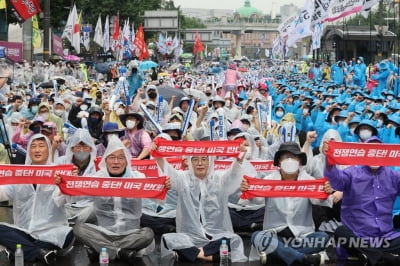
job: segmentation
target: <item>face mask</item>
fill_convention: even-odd
[[[82,151],[78,151],[80,152],[75,152],[74,154],[74,158],[79,161],[83,161],[87,159],[90,155],[90,152]]]
[[[89,120],[91,124],[98,124],[100,120],[101,119],[95,118],[90,117]]]
[[[32,113],[36,114],[38,111],[38,106],[32,106],[31,109]]]
[[[331,121],[332,124],[334,125],[338,124],[337,123],[335,119],[335,116],[332,116]]]
[[[123,108],[119,108],[116,110],[116,114],[119,116],[125,113],[125,110]]]
[[[69,103],[65,103],[65,106],[66,110],[70,110],[71,109],[71,105]]]
[[[393,96],[392,95],[388,95],[390,96],[387,96],[387,98],[389,101],[393,100]]]
[[[364,141],[365,140],[371,137],[372,136],[372,132],[370,130],[366,129],[362,130],[359,133],[359,135],[360,139]]]
[[[380,120],[380,118],[377,122],[376,128],[377,127],[381,127],[383,124],[383,120]]]
[[[282,161],[280,167],[284,172],[288,174],[292,174],[296,173],[297,170],[298,172],[299,167],[299,163],[298,161],[291,158],[289,158]]]
[[[208,95],[208,97],[212,95],[211,93],[205,93],[207,97]]]
[[[284,112],[282,111],[278,111],[274,114],[276,114],[276,117],[281,118],[283,116]]]
[[[308,109],[303,109],[303,115],[307,115],[309,111]]]
[[[88,109],[88,105],[84,104],[83,103],[80,107],[80,108],[82,111],[86,111]]]
[[[360,64],[362,62],[359,60],[357,60],[357,64]]]
[[[179,136],[170,136],[172,140],[180,140]]]
[[[128,129],[132,129],[136,126],[136,122],[131,120],[127,120],[126,122],[126,126]]]
[[[148,92],[148,97],[152,99],[156,98],[157,97],[157,93],[155,92],[150,92],[149,94]]]
[[[61,117],[65,112],[66,111],[61,109],[58,109],[54,110],[54,112],[57,116]]]
[[[49,113],[47,111],[46,113],[42,113],[40,116],[46,121],[49,117]]]
[[[350,128],[350,132],[353,136],[354,134],[355,128]]]

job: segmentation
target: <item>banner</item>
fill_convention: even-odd
[[[156,143],[157,148],[156,150],[152,150],[151,155],[154,157],[189,156],[223,156],[238,157],[241,152],[240,149],[240,145],[243,140],[239,139],[238,140],[222,141],[171,141],[158,138],[154,140],[155,145]]]
[[[367,143],[354,143],[340,142],[330,141],[327,156],[328,163],[332,165],[336,164],[343,165],[368,165],[391,166],[400,166],[400,145],[387,144]]]
[[[315,0],[314,3],[314,11],[312,16],[312,20],[311,24],[312,26],[318,23],[319,23],[323,22],[327,15],[327,14],[331,0]]]
[[[36,15],[35,14],[32,18],[32,46],[35,48],[39,48],[41,47],[41,43],[42,41],[39,26],[38,20],[38,16]]]
[[[52,54],[63,55],[63,45],[62,38],[61,38],[55,34],[52,34]]]
[[[6,47],[6,57],[14,62],[19,62],[23,60],[23,47],[22,43],[14,42],[10,42],[0,41],[0,46]]]
[[[149,179],[135,178],[113,178],[91,177],[81,177],[65,175],[60,175],[62,180],[59,186],[63,194],[74,196],[89,196],[112,197],[137,198],[154,198],[162,200],[165,198],[167,191],[165,184],[166,177],[162,177]]]
[[[280,168],[275,166],[274,167],[274,162],[273,160],[269,160],[267,161],[250,161],[250,162],[254,167],[258,173],[263,173],[272,171],[277,170]],[[232,161],[226,160],[216,160],[214,163],[214,170],[225,170],[230,167],[230,166],[232,163]]]
[[[323,199],[327,199],[329,195],[324,191],[324,184],[327,180],[326,178],[311,180],[288,181],[276,180],[266,180],[244,176],[248,183],[249,187],[247,191],[242,192],[241,199],[250,199],[256,197],[264,197],[268,198],[273,197],[297,197],[308,198]]]
[[[40,13],[41,11],[39,0],[12,0],[10,2],[14,8],[14,13],[19,21],[22,22],[30,18],[34,15]]]
[[[288,30],[287,46],[290,47],[295,47],[297,41],[305,37],[312,36],[311,25],[312,16],[314,12],[314,4],[312,0],[307,0],[304,6],[296,17],[292,24]]]
[[[0,165],[0,185],[15,184],[42,184],[55,185],[55,178],[54,176],[57,171],[60,174],[72,174],[72,169],[73,171],[74,167],[71,163],[71,165],[54,165],[50,166],[44,165],[37,166],[33,165]]]
[[[332,0],[330,3],[327,16],[326,15],[325,21],[330,22],[332,22],[336,20],[361,11],[363,6],[364,0]]]

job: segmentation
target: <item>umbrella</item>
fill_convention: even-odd
[[[186,88],[186,89],[182,90],[189,96],[194,96],[192,97],[196,99],[200,98],[200,101],[208,102],[208,97],[201,91],[197,89]]]
[[[169,86],[159,86],[158,89],[159,94],[164,97],[165,100],[169,103],[172,97],[172,96],[176,96],[176,100],[174,102],[174,107],[179,106],[179,103],[181,99],[182,98],[188,95],[182,90]]]
[[[169,71],[173,71],[177,69],[182,65],[180,64],[176,63],[172,65],[168,68]]]
[[[141,71],[145,71],[151,69],[153,67],[157,67],[158,65],[158,64],[152,61],[144,61],[140,62],[139,66],[139,70]]]
[[[55,63],[59,61],[64,61],[64,58],[62,56],[55,54],[53,54],[49,59],[50,62]]]
[[[81,59],[81,58],[75,55],[68,55],[64,56],[64,59],[67,61],[80,61]]]
[[[102,74],[108,73],[110,72],[110,68],[108,64],[106,63],[98,63],[100,64],[95,64],[95,70],[100,73],[104,73]]]

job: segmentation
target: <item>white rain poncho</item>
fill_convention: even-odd
[[[61,248],[63,247],[67,234],[72,230],[68,225],[63,204],[64,200],[57,185],[37,185],[36,190],[32,184],[24,185],[0,185],[0,201],[13,200],[13,213],[14,225],[5,224],[8,226],[14,227],[27,233],[36,239],[51,243]],[[49,157],[47,161],[47,165],[51,165],[51,145],[49,140],[42,134],[35,134],[30,140],[28,144],[28,153],[26,159],[26,165],[33,164],[29,155],[29,151],[32,141],[41,138],[45,138],[49,149]]]
[[[326,157],[322,152],[322,150],[323,142],[327,140],[332,140],[341,142],[343,140],[342,139],[338,131],[334,129],[328,129],[324,134],[321,141],[319,149],[320,151],[321,152],[317,155],[313,156],[311,148],[307,155],[308,162],[307,163],[306,171],[312,176],[316,178],[322,178],[324,175],[324,171],[326,159]]]
[[[111,232],[118,234],[125,234],[140,229],[140,219],[142,212],[142,199],[138,198],[103,197],[96,197],[94,200],[95,212],[98,222],[98,226],[106,229]],[[113,135],[109,139],[108,145],[106,150],[99,165],[100,169],[95,175],[99,177],[109,177],[110,175],[107,168],[105,159],[112,153],[119,150],[123,150],[127,161],[127,165],[126,170],[122,178],[145,178],[144,174],[131,169],[131,155],[119,138]]]
[[[228,196],[237,190],[241,182],[244,171],[239,163],[236,160],[229,169],[225,170],[214,171],[214,157],[209,157],[210,162],[207,176],[203,180],[196,177],[193,171],[191,161],[191,157],[189,157],[189,170],[184,171],[180,170],[176,170],[169,164],[165,162],[164,171],[171,179],[172,188],[176,190],[178,194],[178,202],[176,214],[176,225],[177,233],[164,234],[163,238],[166,242],[167,247],[163,244],[161,250],[162,258],[171,253],[171,250],[192,247],[203,247],[211,241],[217,240],[223,237],[229,238],[232,252],[232,262],[239,262],[248,261],[244,253],[242,238],[233,232],[232,225],[228,208]]]
[[[73,164],[73,155],[72,148],[76,145],[80,143],[84,143],[91,148],[90,157],[89,163],[84,172],[81,176],[93,176],[96,172],[94,161],[95,161],[96,157],[97,150],[92,137],[87,129],[78,128],[72,136],[68,139],[68,143],[65,156],[59,158],[57,162],[59,164]],[[65,206],[67,214],[68,219],[73,219],[77,222],[85,222],[93,213],[93,201],[92,197],[82,196],[72,196],[67,198],[68,203]]]

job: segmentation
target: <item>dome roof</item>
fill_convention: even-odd
[[[240,8],[239,8],[234,12],[237,13],[242,17],[249,17],[255,14],[260,15],[262,15],[262,12],[256,8],[252,6],[251,5],[250,0],[245,0],[244,6]]]

